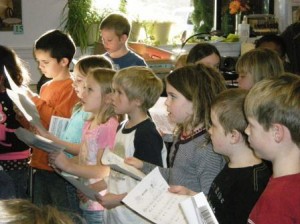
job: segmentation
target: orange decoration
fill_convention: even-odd
[[[230,14],[236,14],[242,12],[248,11],[250,9],[249,5],[245,2],[244,2],[241,0],[234,0],[230,2],[229,5]]]

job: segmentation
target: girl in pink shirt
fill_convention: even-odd
[[[66,157],[65,153],[53,153],[49,155],[49,163],[53,166],[63,171],[79,177],[84,184],[89,185],[94,183],[108,176],[109,168],[101,164],[100,160],[106,147],[112,148],[114,143],[117,128],[119,124],[117,117],[114,112],[111,102],[111,84],[113,76],[115,72],[109,69],[96,69],[89,72],[85,84],[84,90],[81,97],[84,111],[92,113],[92,118],[86,122],[83,129],[81,145],[78,157],[75,157],[71,159]],[[88,223],[103,223],[103,207],[97,202],[89,200],[80,203],[80,207],[83,211],[83,215],[87,222]]]

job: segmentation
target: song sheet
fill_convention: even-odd
[[[112,169],[119,172],[129,176],[137,180],[140,180],[144,178],[145,176],[145,174],[139,170],[134,167],[124,163],[124,158],[121,157],[112,152],[111,151],[109,148],[106,148],[102,156],[101,163],[102,161],[103,165],[108,165]]]
[[[149,220],[155,223],[162,224],[183,224],[187,223],[183,214],[179,206],[179,203],[189,197],[189,196],[175,194],[168,192],[169,185],[167,183],[161,175],[159,170],[160,169],[156,168],[146,176],[134,189],[130,191],[127,195],[122,201],[128,206],[135,211]]]

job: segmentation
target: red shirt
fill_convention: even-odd
[[[276,178],[270,178],[269,182],[265,190],[262,194],[252,210],[249,217],[248,222],[250,224],[287,224],[294,223],[292,224],[300,223],[300,173],[297,174],[284,176]]]

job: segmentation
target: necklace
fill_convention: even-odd
[[[180,136],[180,137],[181,140],[185,140],[201,132],[205,131],[205,128],[204,127],[191,131],[193,132],[189,134],[187,135],[186,135],[182,133]]]

